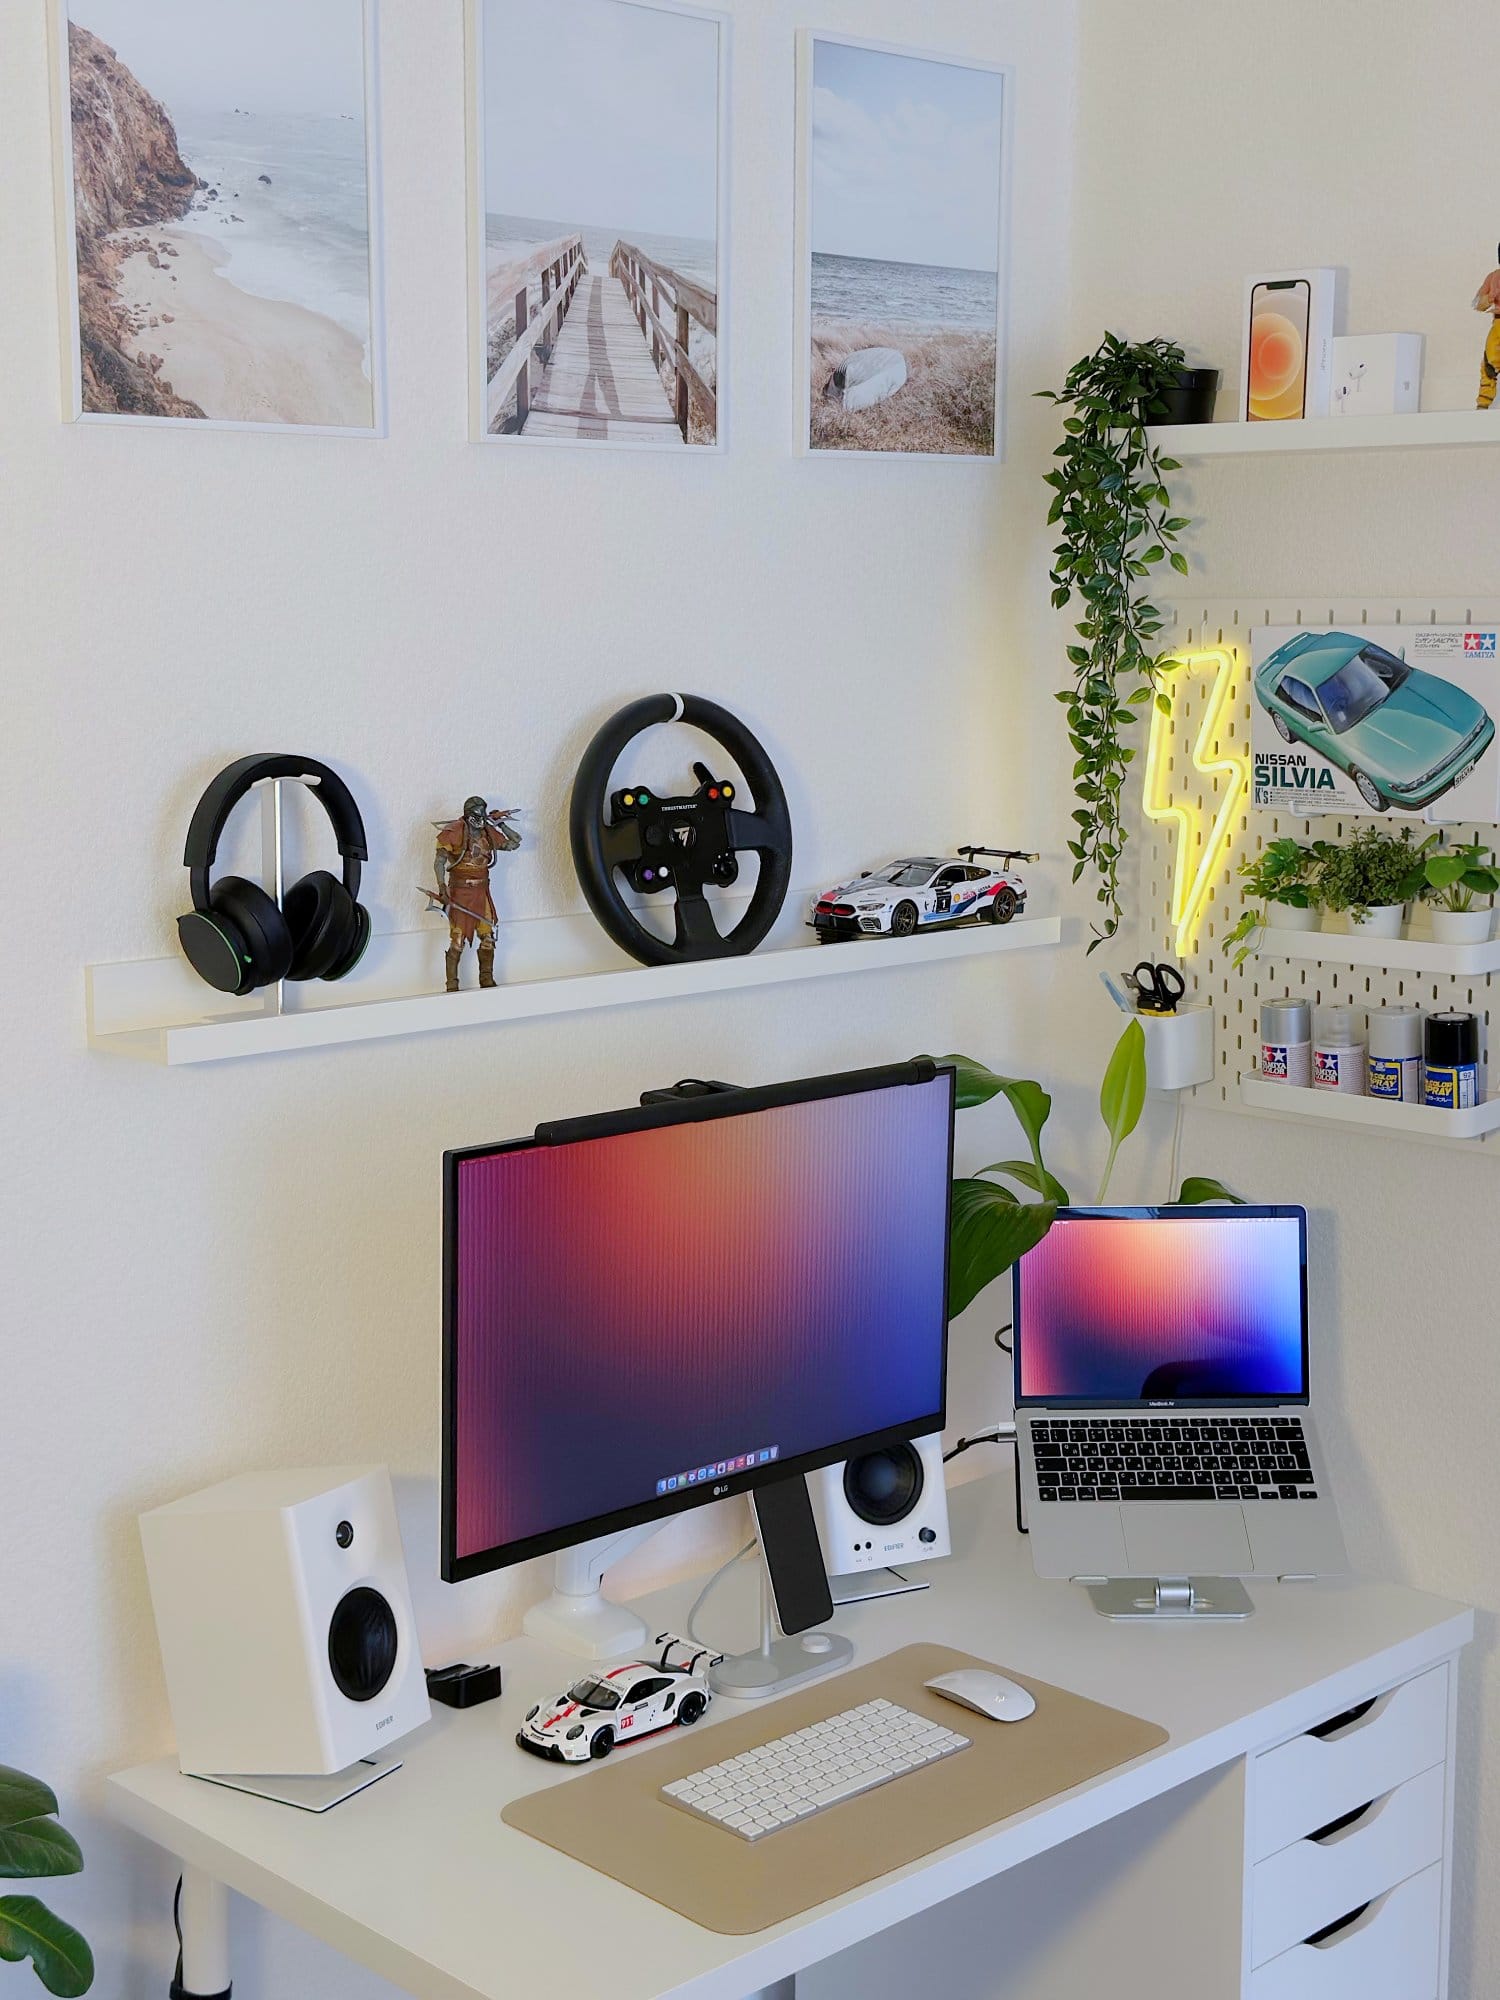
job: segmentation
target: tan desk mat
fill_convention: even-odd
[[[743,1936],[786,1920],[1111,1770],[1167,1742],[1163,1728],[1020,1674],[1009,1674],[1035,1696],[1037,1708],[1024,1722],[1003,1725],[926,1691],[923,1681],[956,1668],[990,1665],[947,1647],[917,1644],[707,1729],[678,1730],[506,1806],[501,1818],[515,1827],[715,1932]],[[969,1735],[972,1747],[750,1844],[660,1799],[662,1785],[863,1702],[884,1697]]]

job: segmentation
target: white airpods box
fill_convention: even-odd
[[[1417,332],[1337,336],[1332,341],[1331,416],[1387,415],[1413,413],[1419,409],[1424,337]]]

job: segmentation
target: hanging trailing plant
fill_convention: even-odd
[[[1145,424],[1165,413],[1162,391],[1177,386],[1186,362],[1181,347],[1162,339],[1130,344],[1107,332],[1098,349],[1073,365],[1061,390],[1037,393],[1069,410],[1047,482],[1054,490],[1048,521],[1062,529],[1050,575],[1055,609],[1078,599],[1085,613],[1076,627],[1079,642],[1067,648],[1074,683],[1056,696],[1066,707],[1076,795],[1073,881],[1092,871],[1103,910],[1090,950],[1116,933],[1121,919],[1118,870],[1126,838],[1120,800],[1126,771],[1136,752],[1125,738],[1151,700],[1169,714],[1170,700],[1163,683],[1173,657],[1156,649],[1165,616],[1140,586],[1163,560],[1185,576],[1188,560],[1173,544],[1190,521],[1173,513],[1163,475],[1179,469],[1179,461],[1158,455],[1147,438]]]

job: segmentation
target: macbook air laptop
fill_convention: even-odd
[[[1047,1578],[1173,1580],[1216,1578],[1303,1577],[1344,1570],[1348,1562],[1327,1466],[1310,1410],[1305,1209],[1293,1206],[1062,1209],[1047,1236],[1015,1264],[1013,1342],[1019,1467],[1035,1568]]]

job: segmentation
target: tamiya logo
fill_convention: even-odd
[[[1497,654],[1497,632],[1467,631],[1464,636],[1464,658],[1495,658]]]

